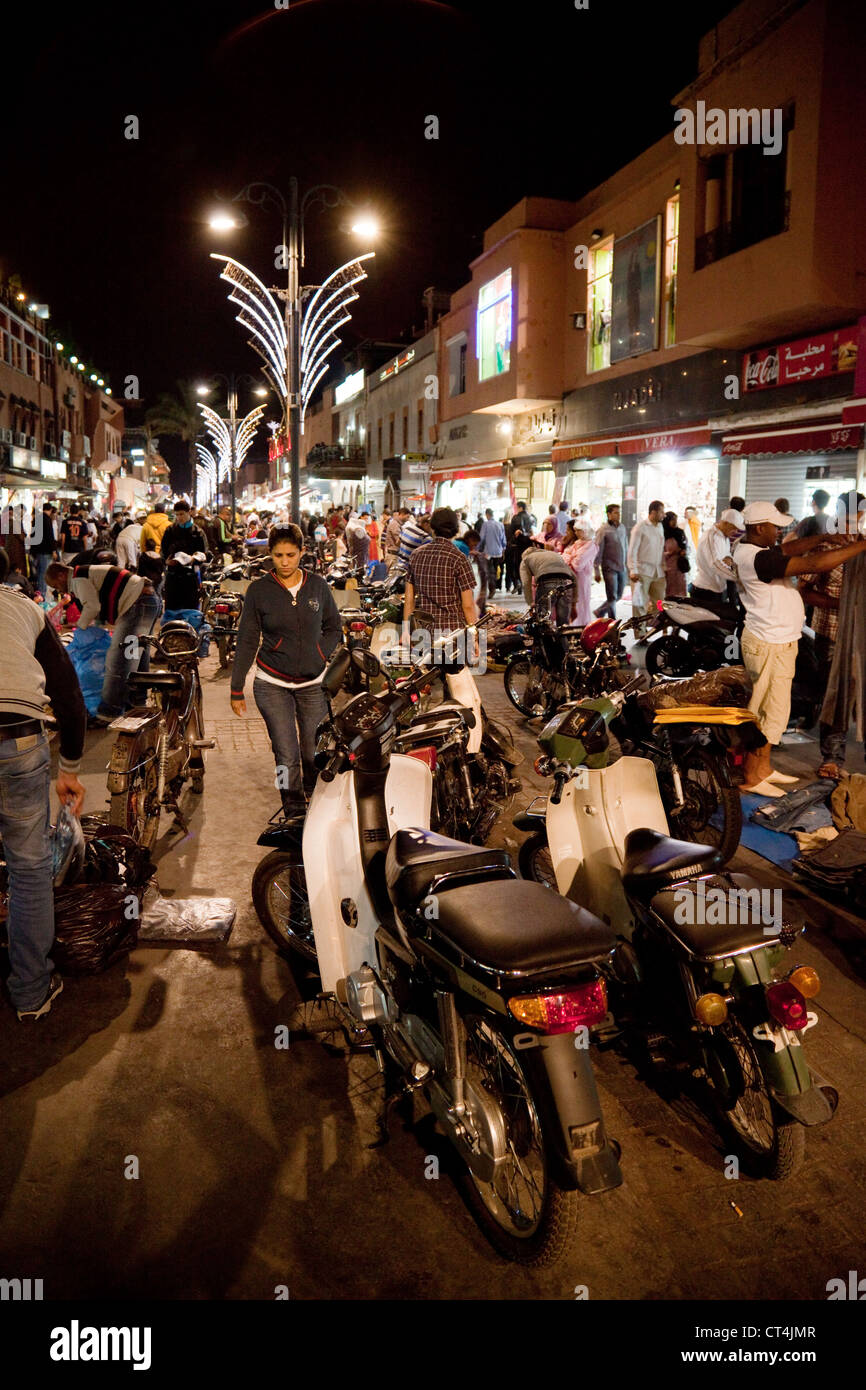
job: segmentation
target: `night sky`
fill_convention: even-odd
[[[263,178],[284,189],[294,173],[302,186],[333,182],[381,216],[385,231],[343,345],[368,337],[395,340],[422,320],[421,293],[428,284],[452,291],[468,279],[468,263],[480,251],[483,229],[525,194],[573,198],[592,187],[673,127],[670,99],[695,75],[698,38],[734,5],[728,0],[692,5],[595,0],[582,12],[569,0],[537,0],[521,4],[476,0],[451,5],[425,0],[294,0],[286,10],[240,0],[70,4],[47,0],[4,10],[3,203],[0,269],[19,274],[28,293],[51,306],[51,330],[108,378],[118,396],[127,373],[137,374],[146,403],[181,378],[198,379],[210,370],[258,371],[208,252],[231,252],[272,285],[284,279],[272,266],[281,228],[275,210],[245,207],[250,226],[218,237],[205,224],[216,192],[230,197],[249,181]],[[305,283],[317,283],[358,246],[347,230],[347,210],[342,208],[308,215]],[[183,448],[162,440],[178,484]],[[439,141],[424,139],[425,116],[439,116]],[[125,116],[139,117],[139,140],[124,139]]]

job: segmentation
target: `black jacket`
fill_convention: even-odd
[[[343,637],[341,620],[330,586],[319,576],[306,571],[294,604],[290,594],[272,572],[250,584],[245,596],[239,629],[231,682],[231,693],[234,698],[242,698],[245,679],[254,661],[265,673],[288,682],[312,680],[320,674]]]

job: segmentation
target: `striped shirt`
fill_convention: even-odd
[[[148,581],[145,577],[111,565],[89,563],[85,561],[71,568],[70,591],[79,602],[81,613],[77,626],[83,630],[97,620],[114,625],[120,616],[136,603],[141,596]]]
[[[410,517],[402,527],[398,555],[398,561],[402,566],[406,567],[413,553],[421,546],[431,541],[432,537],[414,518]]]

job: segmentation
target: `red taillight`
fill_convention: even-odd
[[[435,772],[437,764],[437,753],[435,747],[430,746],[411,750],[408,755],[421,761],[427,765],[431,772]]]
[[[600,1022],[607,1015],[607,999],[604,980],[598,979],[587,984],[560,993],[513,997],[508,1002],[509,1010],[516,1019],[549,1034],[557,1034],[572,1031],[579,1026]]]
[[[790,1030],[799,1031],[805,1029],[808,1023],[808,1012],[805,998],[797,988],[788,981],[771,984],[766,990],[766,999],[771,1016],[778,1022]]]
[[[657,600],[656,605],[659,612],[664,611],[664,605],[662,600]]]
[[[229,613],[232,610],[228,604],[217,604],[214,606],[214,610],[216,613],[225,614]]]
[[[349,629],[353,632],[366,632],[366,624],[363,622],[352,622]]]

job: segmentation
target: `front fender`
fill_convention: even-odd
[[[287,852],[296,851],[300,854],[302,850],[302,842],[304,821],[280,823],[274,825],[269,825],[257,840],[257,844],[263,846]]]

